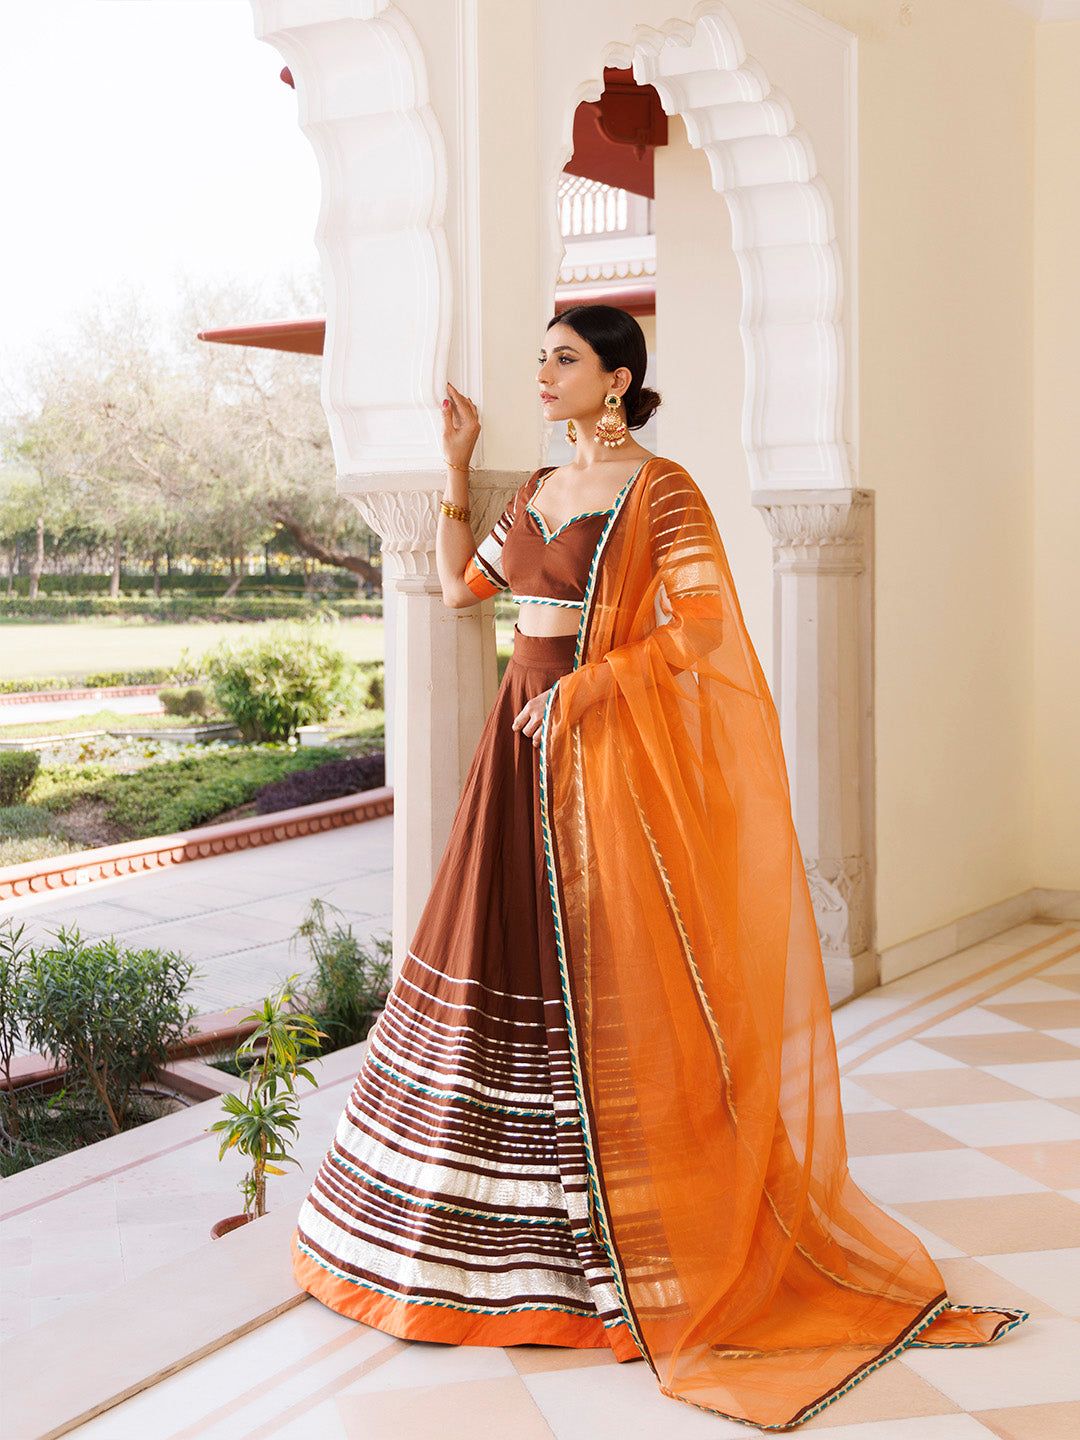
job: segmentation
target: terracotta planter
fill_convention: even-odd
[[[211,1238],[217,1239],[253,1220],[254,1216],[247,1214],[238,1214],[220,1220],[211,1227]]]

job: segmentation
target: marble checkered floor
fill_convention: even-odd
[[[922,1237],[957,1301],[1018,1305],[1032,1312],[1030,1322],[985,1350],[912,1351],[885,1366],[801,1429],[837,1440],[1075,1440],[1080,1434],[1080,919],[1059,914],[1015,929],[866,995],[835,1014],[853,1174],[863,1187]],[[77,1429],[80,1440],[512,1440],[711,1440],[755,1432],[661,1398],[644,1364],[617,1365],[602,1353],[526,1347],[494,1350],[409,1344],[342,1319],[311,1299]]]

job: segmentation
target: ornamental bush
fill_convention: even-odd
[[[188,717],[196,715],[205,715],[207,711],[207,697],[205,691],[198,686],[174,687],[163,687],[157,694],[166,714],[179,717]]]
[[[17,806],[24,800],[32,787],[40,766],[40,755],[35,751],[16,751],[14,752],[0,752],[0,806]]]
[[[256,797],[255,810],[260,815],[339,798],[385,785],[384,755],[375,754],[362,757],[334,760],[310,769],[298,770],[262,788]]]
[[[180,1043],[189,1032],[194,1010],[183,998],[193,973],[193,965],[175,952],[121,948],[114,937],[84,940],[78,929],[56,931],[52,947],[34,950],[24,962],[19,1005],[25,1041],[68,1069],[72,1085],[95,1097],[113,1134],[122,1130],[133,1091],[152,1078],[155,1068],[167,1061],[169,1048]]]
[[[363,940],[354,934],[342,911],[325,901],[314,899],[307,914],[291,938],[291,943],[306,940],[313,969],[304,982],[305,1000],[319,1029],[329,1037],[325,1049],[339,1048],[365,1040],[376,1012],[384,1006],[390,986],[392,943],[383,936]]]
[[[239,728],[245,741],[285,741],[292,737],[301,725],[325,721],[359,703],[362,695],[358,667],[328,636],[324,625],[276,623],[265,627],[250,641],[226,641],[206,656],[204,664],[218,706]]]

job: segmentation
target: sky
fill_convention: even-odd
[[[314,235],[319,203],[318,165],[297,123],[296,93],[277,78],[284,62],[276,50],[256,38],[249,0],[0,0],[0,53],[4,60],[0,100],[0,170],[4,218],[0,226],[0,375],[17,393],[19,372],[44,335],[66,336],[74,314],[133,286],[162,314],[174,305],[182,279],[257,282],[318,271]],[[276,317],[240,314],[236,321]]]

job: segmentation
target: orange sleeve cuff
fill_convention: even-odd
[[[484,600],[492,597],[500,592],[501,587],[494,584],[483,574],[473,559],[469,560],[464,575],[465,582],[470,589],[479,599]]]

